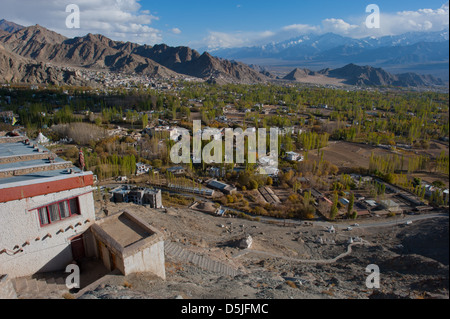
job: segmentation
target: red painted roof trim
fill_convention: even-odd
[[[85,175],[81,176],[77,176],[65,179],[40,183],[29,185],[25,185],[14,187],[4,189],[0,190],[0,203],[34,197],[47,194],[60,192],[83,187],[92,186],[94,182],[93,175]]]

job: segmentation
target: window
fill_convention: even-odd
[[[69,206],[67,201],[64,201],[59,203],[59,208],[60,214],[62,219],[69,217],[70,217],[70,213]]]
[[[48,216],[48,212],[46,207],[38,209],[41,225],[45,225],[49,224]]]
[[[44,207],[38,208],[38,213],[41,226],[43,226],[57,222],[71,217],[75,215],[80,215],[80,212],[78,198],[70,199],[50,204]]]
[[[58,204],[55,204],[48,206],[48,209],[51,223],[52,222],[59,221],[61,219],[60,216],[59,211]]]
[[[78,198],[74,198],[69,200],[70,204],[70,211],[72,215],[75,214],[80,214],[79,207]]]

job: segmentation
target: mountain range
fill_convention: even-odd
[[[214,50],[213,54],[223,58],[243,61],[247,63],[253,63],[272,66],[284,66],[299,65],[320,67],[324,65],[335,68],[351,63],[366,64],[377,67],[387,68],[392,70],[417,71],[423,74],[428,73],[440,76],[448,80],[449,46],[449,34],[448,30],[436,32],[412,32],[396,36],[372,37],[357,39],[341,36],[333,33],[304,35],[285,41],[258,46],[226,49]]]
[[[3,62],[0,69],[0,77],[3,73],[3,82],[5,79],[5,75],[9,75],[7,81],[19,82],[30,78],[29,74],[23,74],[28,70],[24,65],[44,64],[49,66],[70,67],[101,71],[104,70],[129,74],[136,74],[162,78],[193,77],[213,81],[247,83],[263,82],[266,77],[244,64],[215,58],[206,52],[202,54],[187,47],[170,47],[164,44],[152,46],[135,44],[136,43],[114,41],[102,35],[89,34],[83,37],[78,37],[70,39],[36,24],[30,27],[23,27],[11,33],[4,29],[0,36],[0,58]],[[39,76],[34,79],[39,82]],[[11,61],[10,65],[5,62]]]
[[[281,78],[259,68],[242,63],[216,57],[207,52],[202,54],[188,47],[172,47],[162,44],[153,46],[112,40],[100,34],[88,34],[82,37],[69,38],[38,25],[25,27],[0,19],[0,82],[33,83],[83,85],[92,85],[85,77],[80,76],[81,71],[103,71],[131,75],[141,75],[155,78],[178,79],[189,77],[220,84],[229,83],[254,84],[275,81],[299,81],[299,72],[307,73],[308,78],[338,79],[343,83],[353,85],[376,85],[415,86],[444,85],[442,81],[431,76],[425,76],[409,73],[402,75],[393,75],[383,70],[367,66],[360,66],[349,64],[343,68],[322,70],[317,72],[294,70],[291,76]],[[324,40],[317,47],[325,48],[334,46],[331,37],[328,42]]]
[[[335,69],[325,69],[318,71],[313,71],[306,69],[302,69],[296,68],[282,79],[284,80],[302,82],[306,83],[310,82],[314,82],[314,78],[318,80],[322,77],[336,79],[347,85],[366,86],[398,86],[402,87],[406,85],[413,87],[423,87],[437,85],[444,86],[445,84],[442,80],[428,75],[420,75],[413,73],[407,73],[395,75],[387,72],[381,68],[376,68],[369,66],[360,66],[353,64],[349,64],[341,68]]]

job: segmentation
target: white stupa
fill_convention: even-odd
[[[37,138],[36,137],[35,142],[41,144],[45,144],[49,142],[49,139],[46,137],[40,132],[39,133],[39,134]]]

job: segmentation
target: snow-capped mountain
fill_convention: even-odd
[[[378,38],[372,37],[357,39],[346,37],[331,33],[321,34],[322,35],[312,34],[305,35],[277,43],[271,43],[261,46],[247,47],[216,50],[212,52],[214,55],[229,59],[268,58],[286,60],[297,59],[295,60],[308,59],[321,55],[325,52],[334,49],[334,51],[343,50],[348,54],[355,53],[360,53],[365,50],[369,50],[384,47],[396,47],[407,46],[422,42],[429,43],[444,43],[449,41],[449,36],[448,31],[441,31],[439,32],[412,32],[395,36],[386,36]]]
[[[418,72],[423,74],[432,73],[448,80],[449,42],[449,34],[448,30],[436,32],[412,32],[394,36],[372,37],[357,39],[331,33],[321,34],[308,34],[277,43],[272,43],[260,46],[217,50],[211,53],[216,56],[228,59],[239,60],[249,63],[262,64],[267,66],[277,60],[286,66],[307,67],[314,65],[333,68],[342,66],[349,63],[362,63],[384,68],[388,67],[392,71],[397,70],[407,72]],[[263,63],[268,60],[268,64]]]

